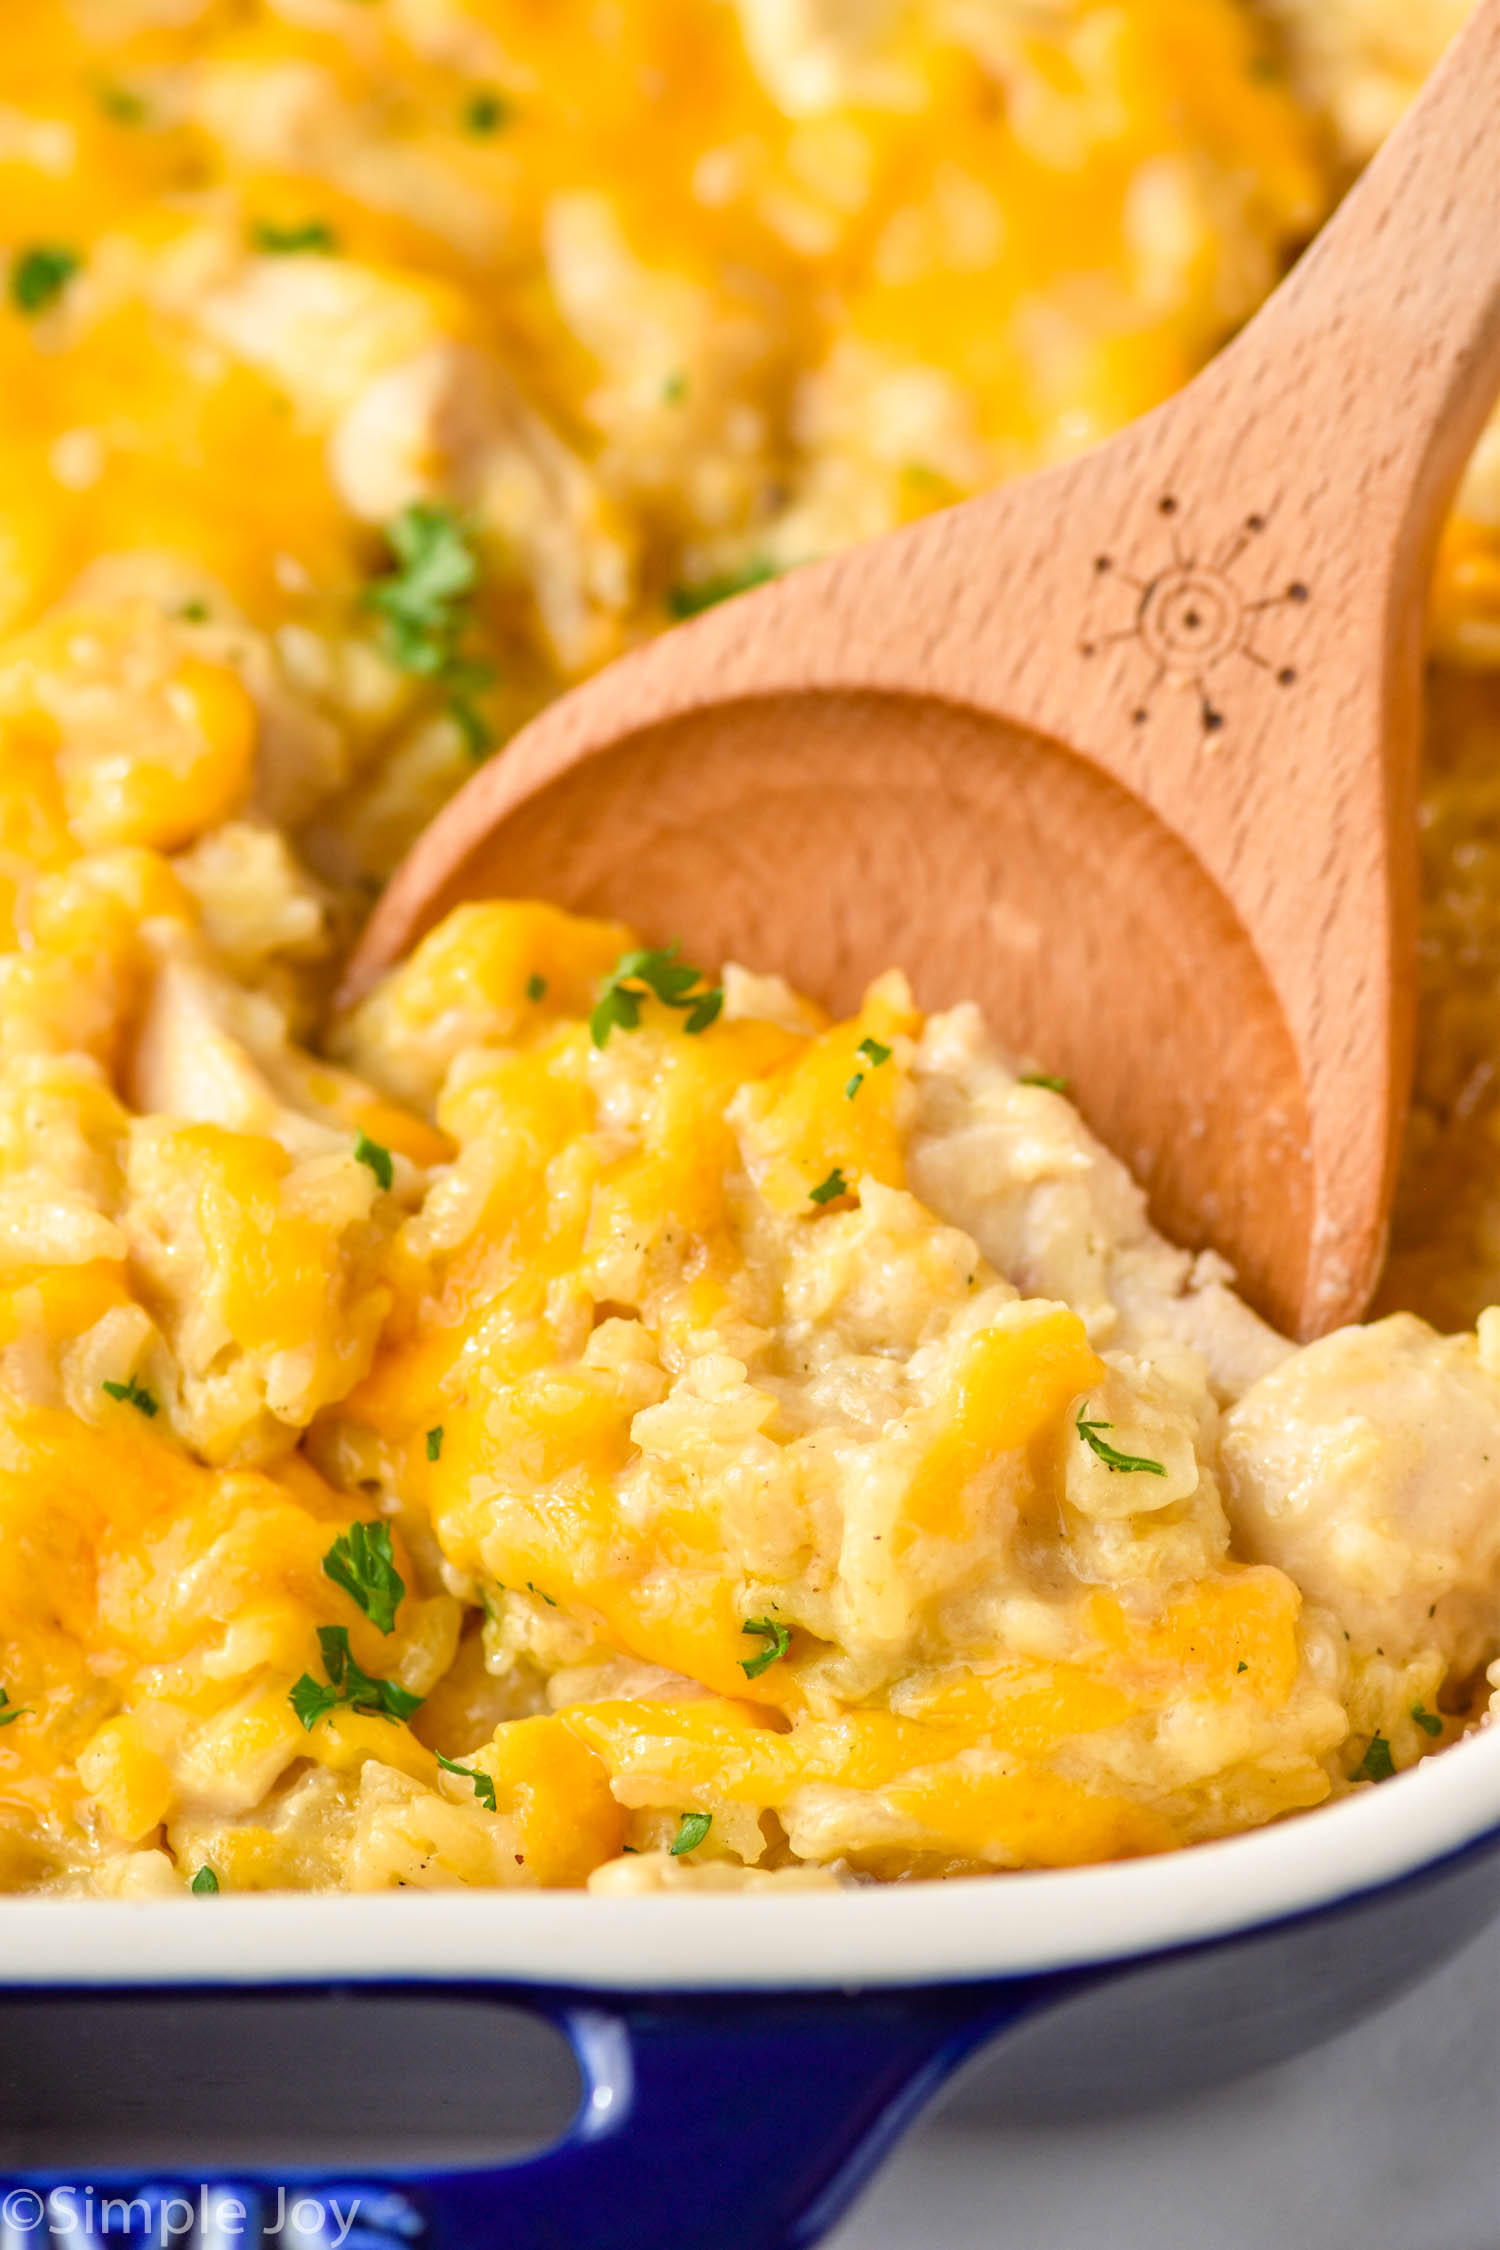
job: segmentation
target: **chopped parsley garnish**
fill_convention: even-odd
[[[95,88],[96,98],[102,114],[114,122],[127,125],[138,125],[145,121],[148,109],[141,96],[128,87],[117,82],[106,81]]]
[[[693,1036],[704,1032],[720,1016],[724,993],[718,985],[695,991],[704,981],[704,972],[678,958],[678,942],[664,949],[626,952],[605,979],[590,1018],[590,1030],[594,1045],[603,1048],[613,1030],[631,1031],[639,1027],[642,1004],[651,995],[669,1008],[685,1012],[684,1030]]]
[[[852,1192],[841,1168],[835,1166],[823,1181],[809,1191],[809,1200],[815,1204],[821,1206]]]
[[[210,613],[206,603],[197,599],[184,602],[176,613],[179,620],[191,623],[202,623],[208,620]]]
[[[1430,1737],[1437,1737],[1443,1730],[1443,1721],[1441,1716],[1426,1711],[1420,1702],[1412,1707],[1410,1715],[1415,1724]]]
[[[354,1151],[355,1159],[370,1170],[382,1190],[389,1191],[393,1183],[393,1160],[389,1150],[371,1139],[362,1130],[358,1136]]]
[[[462,122],[465,130],[476,137],[488,137],[502,130],[510,121],[513,113],[511,102],[492,88],[476,88],[468,97],[462,110]]]
[[[413,503],[387,527],[386,535],[398,567],[367,590],[366,601],[385,621],[387,651],[400,669],[425,677],[441,676],[453,661],[456,643],[465,621],[461,608],[478,584],[478,564],[463,526],[451,511],[426,503]]]
[[[538,974],[533,974],[528,978],[525,989],[527,999],[534,1004],[544,999],[548,990],[548,979]]]
[[[1042,1088],[1063,1095],[1069,1093],[1069,1081],[1064,1077],[1038,1072],[1022,1074],[1018,1082],[1023,1085]]]
[[[65,245],[38,244],[17,253],[10,269],[9,288],[12,302],[18,310],[29,316],[44,312],[61,296],[67,284],[82,268],[82,256]]]
[[[1394,1777],[1395,1769],[1389,1744],[1383,1734],[1377,1732],[1371,1738],[1360,1764],[1355,1770],[1353,1780],[1360,1781],[1381,1782]]]
[[[104,1392],[114,1400],[131,1405],[148,1419],[154,1418],[159,1410],[159,1403],[153,1394],[133,1377],[127,1382],[105,1381],[102,1385]]]
[[[671,1856],[682,1856],[695,1850],[707,1838],[712,1822],[712,1814],[696,1812],[683,1815],[677,1834],[670,1847]]]
[[[525,1583],[526,1590],[542,1601],[548,1606],[556,1608],[558,1604],[555,1598],[538,1588],[528,1579]]]
[[[8,1726],[24,1716],[30,1715],[31,1707],[14,1706],[11,1702],[8,1690],[0,1686],[0,1729]]]
[[[251,230],[252,245],[257,251],[274,255],[333,255],[339,247],[334,230],[324,221],[314,219],[284,226],[265,220],[255,220]]]
[[[1114,1427],[1110,1422],[1087,1420],[1081,1406],[1075,1425],[1079,1435],[1112,1473],[1146,1473],[1166,1477],[1166,1465],[1150,1457],[1128,1455],[1116,1449],[1096,1433]]]
[[[383,1635],[394,1630],[395,1612],[405,1594],[405,1584],[395,1565],[389,1527],[384,1523],[354,1522],[346,1533],[341,1533],[323,1559],[323,1574],[344,1590]]]
[[[743,1620],[741,1633],[763,1637],[768,1645],[750,1659],[740,1660],[740,1667],[748,1679],[756,1679],[775,1662],[786,1656],[789,1647],[790,1635],[786,1627],[768,1618]]]
[[[425,1442],[426,1457],[429,1462],[437,1462],[442,1454],[444,1439],[444,1428],[440,1425],[429,1429],[426,1433]]]
[[[664,382],[661,393],[662,403],[670,405],[680,405],[686,400],[688,389],[687,379],[684,373],[677,371],[670,375]]]
[[[870,1069],[878,1068],[890,1059],[893,1049],[872,1037],[867,1037],[859,1043],[857,1052]],[[847,1082],[844,1090],[846,1099],[853,1100],[867,1076],[867,1071],[857,1071]]]
[[[1247,1672],[1249,1668],[1248,1664],[1245,1660],[1241,1659],[1237,1664],[1236,1670],[1239,1675]]]
[[[443,1770],[472,1782],[475,1797],[484,1808],[493,1814],[497,1809],[496,1786],[492,1777],[482,1769],[470,1768],[449,1759],[441,1753],[434,1753],[438,1764]]]
[[[495,732],[484,713],[473,699],[474,693],[488,687],[494,678],[492,668],[481,662],[455,664],[446,675],[448,690],[448,714],[460,732],[470,759],[476,764],[482,761],[495,744]]]
[[[289,1691],[289,1700],[304,1729],[310,1732],[317,1721],[339,1706],[346,1705],[359,1714],[405,1721],[418,1709],[424,1699],[393,1682],[367,1675],[350,1653],[346,1627],[318,1627],[318,1638],[327,1676],[327,1685],[304,1673]]]
[[[725,601],[771,581],[779,575],[778,568],[767,559],[759,558],[748,562],[738,570],[691,584],[676,584],[667,591],[666,604],[669,615],[676,621],[689,619]]]
[[[205,1864],[200,1866],[193,1878],[190,1887],[192,1894],[200,1896],[218,1894],[220,1890],[219,1879],[211,1866]]]
[[[464,526],[451,510],[427,503],[413,503],[385,529],[397,567],[367,590],[365,600],[383,619],[385,653],[399,669],[438,684],[448,692],[448,710],[475,760],[493,746],[493,732],[473,698],[494,679],[490,666],[463,656],[461,645],[470,622],[470,600],[478,584],[479,565]]]

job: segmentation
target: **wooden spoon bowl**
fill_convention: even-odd
[[[884,967],[903,965],[927,1008],[973,996],[1010,1047],[1067,1079],[1086,1116],[1147,1184],[1156,1218],[1177,1239],[1222,1250],[1254,1303],[1304,1337],[1358,1315],[1378,1277],[1410,1069],[1422,606],[1441,517],[1500,378],[1500,0],[1484,0],[1417,107],[1284,286],[1232,346],[1180,396],[1092,454],[791,575],[647,645],[544,712],[433,821],[389,886],[353,959],[347,993],[354,997],[459,899],[541,895],[580,912],[620,916],[707,965],[729,957],[780,972],[840,1010]]]

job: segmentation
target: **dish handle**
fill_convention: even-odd
[[[524,2008],[547,2018],[569,2039],[582,2079],[581,2099],[564,2136],[537,2154],[513,2162],[431,2172],[396,2163],[380,2178],[311,2170],[195,2181],[92,2176],[91,2197],[129,2199],[131,2217],[109,2229],[150,2250],[662,2250],[681,2242],[728,2250],[808,2250],[833,2226],[898,2137],[957,2068],[993,2036],[1077,1978],[1042,1978],[985,1984],[846,1993],[611,1996],[499,1986],[423,1987],[425,1995]],[[0,2250],[57,2250],[56,2233],[82,2230],[77,2189],[35,2172],[0,2178]]]
[[[582,2075],[582,2097],[567,2135],[546,2151],[502,2170],[456,2171],[412,2185],[410,2200],[431,2250],[584,2250],[658,2250],[677,2241],[713,2245],[713,2250],[800,2250],[821,2240],[907,2126],[969,2056],[1038,2001],[1042,1980],[983,1986],[873,1992],[831,1998],[828,1994],[563,2001],[546,2011],[569,2038]]]

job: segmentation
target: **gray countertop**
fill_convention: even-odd
[[[1018,2129],[966,2115],[963,2097],[916,2132],[871,2188],[828,2250],[1136,2250],[1460,2250],[1500,2250],[1500,1927],[1499,1923],[1420,1988],[1358,2029],[1298,2061],[1181,2105],[1086,2126]]]

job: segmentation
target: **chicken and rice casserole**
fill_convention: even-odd
[[[925,1017],[896,969],[840,1024],[781,983],[526,901],[463,906],[352,1012],[332,999],[361,916],[420,824],[548,698],[676,616],[1100,438],[1183,383],[1262,299],[1409,99],[1465,11],[1450,0],[1177,0],[6,0],[0,47],[0,1888],[127,1897],[278,1887],[785,1887],[1086,1862],[1220,1837],[1379,1783],[1481,1722],[1500,1667],[1500,1148],[1500,431],[1480,447],[1444,545],[1434,599],[1420,1080],[1380,1317],[1299,1350],[1246,1309],[1220,1261],[1172,1248],[1039,1058],[1002,1055],[972,1007]]]

